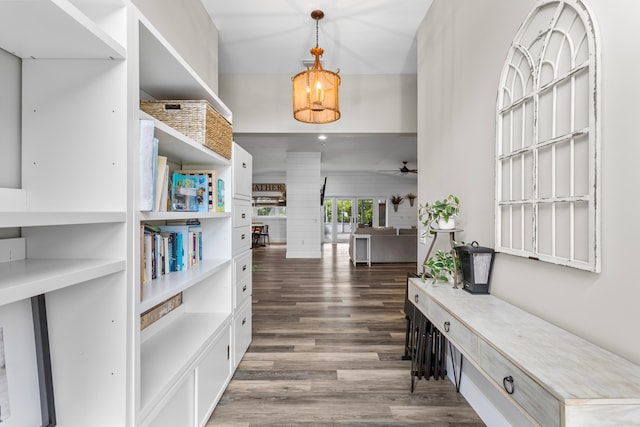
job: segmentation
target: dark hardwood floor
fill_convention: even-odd
[[[325,244],[323,259],[286,259],[286,246],[278,245],[253,249],[253,262],[256,268],[253,278],[253,341],[206,427],[334,426],[485,426],[449,380],[419,380],[414,393],[410,392],[410,361],[402,360],[406,325],[403,310],[406,274],[415,271],[415,264],[358,264],[357,269],[350,263],[346,244]]]

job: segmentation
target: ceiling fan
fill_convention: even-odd
[[[417,169],[409,169],[407,166],[408,161],[403,161],[403,166],[400,168],[399,169],[400,173],[404,175],[408,173],[416,173],[418,172]]]
[[[402,161],[403,165],[402,167],[391,170],[380,170],[377,172],[386,173],[391,173],[397,175],[406,175],[409,173],[418,173],[417,169],[411,169],[407,167],[407,161]]]

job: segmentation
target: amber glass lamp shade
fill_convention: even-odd
[[[325,71],[320,62],[320,58],[324,52],[318,45],[316,40],[316,46],[310,51],[314,58],[314,64],[306,70],[297,74],[292,78],[293,84],[293,115],[296,120],[307,123],[318,124],[334,122],[340,118],[339,97],[339,88],[341,80],[337,72]],[[314,11],[311,16],[316,20],[316,35],[317,33],[317,22],[325,15],[320,11]]]

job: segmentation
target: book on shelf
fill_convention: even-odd
[[[215,202],[217,199],[217,185],[216,170],[178,170],[174,172],[189,176],[194,176],[196,179],[197,188],[196,203],[198,212],[215,212]]]
[[[197,205],[196,201],[197,191],[197,183],[195,177],[174,172],[172,176],[171,207],[173,211],[197,211]]]
[[[160,204],[159,211],[165,212],[169,210],[168,201],[170,200],[169,191],[169,184],[170,170],[168,166],[165,169],[165,173],[162,186],[160,200]]]
[[[183,303],[182,297],[182,293],[178,293],[157,305],[146,311],[140,315],[140,329],[143,330],[152,324],[168,314],[172,311],[179,307]]]
[[[168,166],[167,162],[168,158],[166,156],[158,155],[156,163],[156,169],[154,189],[154,211],[161,211],[166,210],[166,196],[163,195],[163,191],[167,186],[165,180],[168,176]],[[164,209],[162,209],[162,201],[164,197],[165,203]]]
[[[224,180],[222,179],[218,179],[217,182],[217,212],[224,212],[225,210],[225,203],[224,184]]]
[[[140,163],[139,167],[140,179],[140,186],[139,191],[140,197],[139,201],[140,211],[151,211],[153,208],[154,184],[155,157],[157,156],[158,145],[158,141],[154,136],[154,124],[152,120],[140,120],[139,126],[140,136],[139,134]]]
[[[174,241],[175,241],[176,271],[186,270],[195,265],[202,260],[202,229],[198,221],[191,224],[183,223],[184,224],[164,225],[159,227],[162,233],[167,233],[176,234]]]
[[[144,224],[140,224],[139,258],[140,268],[140,285],[139,289],[140,293],[140,301],[142,301],[144,297],[143,293],[144,289],[144,285],[147,281],[145,252],[144,247],[145,247],[145,243]]]

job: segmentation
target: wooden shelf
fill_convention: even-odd
[[[125,270],[125,260],[64,259],[28,259],[23,260],[0,263],[0,306],[84,282],[90,280]]]
[[[68,0],[33,0],[31,1],[0,1],[0,46],[5,50],[23,59],[125,59],[126,49],[105,32],[94,22]],[[123,7],[122,3],[111,2],[116,7]]]
[[[219,271],[231,263],[231,259],[225,260],[203,260],[196,266],[180,272],[174,272],[164,275],[159,278],[146,283],[143,287],[143,300],[139,306],[139,313],[142,313],[178,293],[187,289]]]
[[[142,419],[153,408],[159,399],[163,396],[187,373],[192,369],[198,357],[209,343],[226,327],[230,327],[231,313],[191,313],[175,310],[176,314],[167,322],[162,329],[156,332],[141,344],[140,355],[141,386],[140,394]]]

